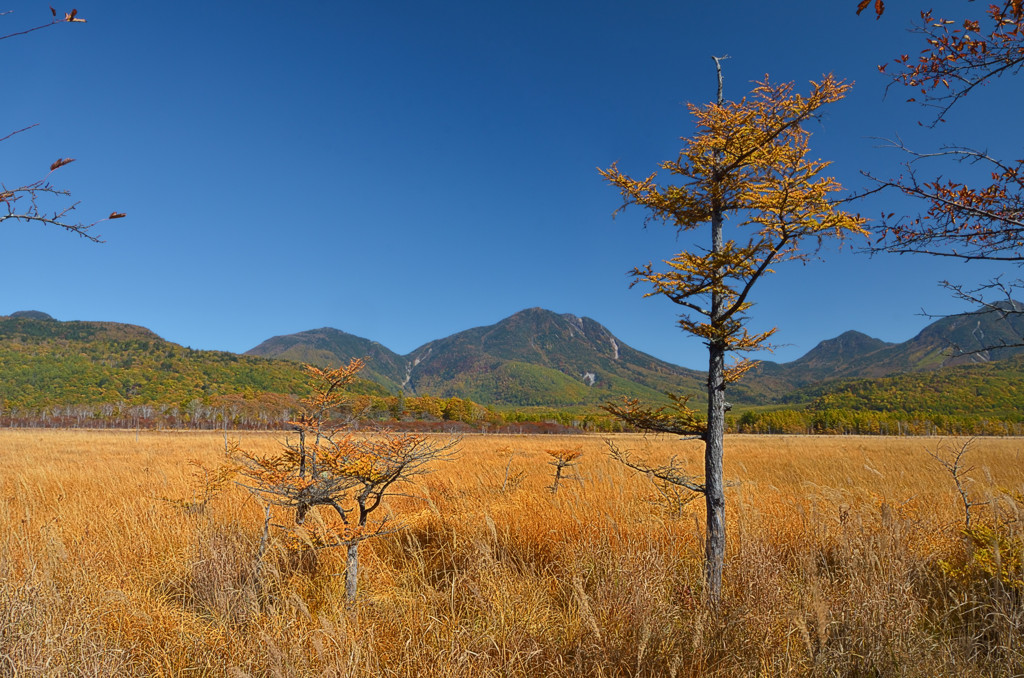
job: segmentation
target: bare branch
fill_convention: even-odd
[[[609,456],[613,459],[632,469],[645,475],[657,483],[661,483],[684,488],[694,493],[703,494],[705,490],[705,484],[697,482],[696,477],[686,471],[679,463],[675,456],[671,457],[668,463],[660,466],[653,466],[646,462],[634,460],[628,450],[622,450],[613,442],[607,439],[606,444],[609,449]]]
[[[49,174],[74,160],[69,158],[62,158],[53,163],[48,174],[42,179],[10,189],[5,185],[0,185],[0,223],[10,220],[33,224],[57,226],[94,242],[102,242],[101,238],[89,232],[92,228],[103,221],[125,217],[124,213],[112,212],[107,218],[87,224],[67,220],[68,215],[78,207],[77,202],[50,212],[45,211],[39,204],[40,197],[69,197],[69,192],[54,188],[48,181]],[[32,28],[1,35],[0,40],[24,35],[63,23],[84,23],[85,19],[78,17],[76,8],[66,13],[61,20],[56,11],[51,7],[52,21]],[[16,135],[37,126],[33,124],[10,133],[0,138],[0,143]]]
[[[0,142],[5,141],[10,138],[18,134],[26,131],[38,126],[38,122],[28,126],[10,133],[0,139]]]
[[[970,530],[972,519],[971,509],[976,506],[986,505],[990,502],[970,501],[967,483],[972,480],[965,476],[974,470],[974,466],[967,466],[965,457],[973,446],[974,442],[973,438],[949,449],[941,442],[935,451],[926,450],[928,454],[942,466],[953,479],[963,507],[965,524],[963,529]]]
[[[965,260],[981,260],[1015,262],[1024,260],[1024,160],[1010,163],[996,159],[986,152],[961,146],[944,147],[935,153],[921,153],[907,147],[899,139],[888,143],[911,157],[904,165],[905,173],[893,179],[881,179],[869,173],[862,173],[877,186],[873,192],[893,189],[905,195],[925,201],[926,210],[910,217],[897,216],[893,213],[883,215],[880,222],[878,239],[871,249],[876,252],[928,254]],[[973,165],[982,164],[990,166],[991,183],[983,186],[973,187],[940,177],[930,181],[919,181],[916,165],[922,161],[946,158]]]
[[[57,15],[52,9],[53,20],[48,23],[31,28],[2,35],[0,35],[0,40],[25,35],[63,23],[68,23],[72,22],[79,23],[85,23],[84,19],[77,18],[77,10],[73,10],[73,12],[66,14],[64,19],[56,19]]]

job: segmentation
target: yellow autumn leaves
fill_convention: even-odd
[[[864,219],[839,209],[832,196],[842,188],[834,178],[821,175],[828,162],[808,159],[810,133],[802,125],[816,117],[820,108],[843,98],[851,87],[829,75],[812,84],[808,96],[797,94],[792,83],[773,85],[766,80],[740,101],[689,106],[698,133],[685,139],[677,159],[660,163],[660,167],[679,183],[659,186],[656,173],[638,180],[623,174],[615,164],[600,173],[620,191],[624,201],[621,209],[634,204],[648,210],[647,220],[659,220],[683,232],[717,220],[726,221],[738,234],[708,249],[697,248],[675,254],[660,271],[650,264],[633,269],[634,282],[651,286],[646,296],[663,295],[697,314],[683,317],[679,324],[685,331],[710,341],[723,342],[729,351],[747,351],[765,347],[775,329],[753,334],[744,329],[744,313],[750,306],[747,296],[754,283],[780,261],[805,260],[814,255],[824,238],[866,233]],[[719,310],[712,309],[712,298],[721,299]],[[748,367],[741,362],[742,368],[731,375],[734,379]]]

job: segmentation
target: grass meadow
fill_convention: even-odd
[[[244,489],[231,485],[206,500],[193,458],[213,466],[223,461],[225,442],[222,433],[0,430],[0,676],[1024,676],[1024,583],[1021,576],[1024,440],[985,438],[972,442],[966,483],[975,529],[964,533],[963,505],[952,478],[928,453],[957,448],[963,441],[933,438],[732,436],[725,439],[729,541],[723,605],[710,610],[701,597],[703,501],[683,506],[666,501],[646,478],[607,458],[603,436],[465,436],[456,461],[438,464],[387,507],[406,528],[363,543],[357,602],[344,603],[344,549],[305,552],[287,549],[275,539],[257,564],[264,509]],[[658,462],[676,454],[700,474],[702,447],[672,438],[618,435],[617,445]],[[553,495],[549,448],[581,449],[583,456]],[[281,434],[239,433],[243,448],[273,452]]]

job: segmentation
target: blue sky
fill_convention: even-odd
[[[683,366],[704,367],[703,347],[675,327],[676,307],[628,288],[630,267],[669,257],[691,243],[656,225],[644,230],[639,210],[611,219],[620,197],[596,172],[616,161],[627,174],[645,175],[679,152],[679,138],[693,132],[684,104],[714,97],[713,55],[725,55],[725,97],[740,98],[764,75],[801,85],[828,71],[856,83],[851,96],[828,109],[811,142],[815,156],[834,161],[832,172],[849,189],[864,188],[861,169],[891,175],[901,158],[874,138],[899,136],[919,149],[955,142],[1016,154],[1023,145],[1018,115],[1024,100],[1019,82],[1000,81],[954,111],[950,122],[933,132],[916,125],[926,114],[878,74],[876,65],[921,48],[907,29],[919,8],[890,6],[882,20],[854,15],[855,2],[517,2],[108,2],[77,2],[85,22],[0,41],[5,74],[0,136],[37,122],[38,127],[0,143],[0,180],[11,187],[41,177],[57,157],[77,158],[54,175],[54,183],[73,192],[82,221],[93,221],[116,209],[129,217],[99,226],[106,244],[97,245],[56,230],[5,222],[1,227],[0,314],[36,308],[63,320],[109,320],[144,325],[171,341],[197,348],[243,352],[273,335],[329,326],[379,341],[399,353],[463,329],[490,324],[528,306],[592,317],[633,347]],[[929,321],[919,313],[960,310],[936,280],[983,280],[999,270],[929,258],[866,257],[854,252],[859,241],[817,263],[785,266],[755,289],[754,328],[778,326],[776,360],[793,360],[821,341],[853,328],[892,342],[907,340]],[[9,0],[0,7],[0,35],[49,21],[48,3]],[[865,216],[912,207],[889,199],[859,205]],[[981,7],[953,0],[933,6],[952,14]]]

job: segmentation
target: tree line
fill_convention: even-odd
[[[232,430],[288,430],[298,408],[299,396],[262,392],[258,394],[217,396],[174,403],[129,403],[124,401],[93,404],[52,404],[39,407],[18,407],[0,401],[0,427],[41,428]],[[644,430],[602,411],[558,408],[492,409],[462,398],[355,396],[345,414],[359,426],[381,426],[404,431],[512,434],[560,434],[638,432]],[[983,412],[943,412],[910,409],[878,410],[838,406],[826,397],[809,407],[768,410],[750,410],[727,416],[723,426],[726,433],[776,435],[883,435],[902,436],[925,435],[1024,435],[1024,416]]]

